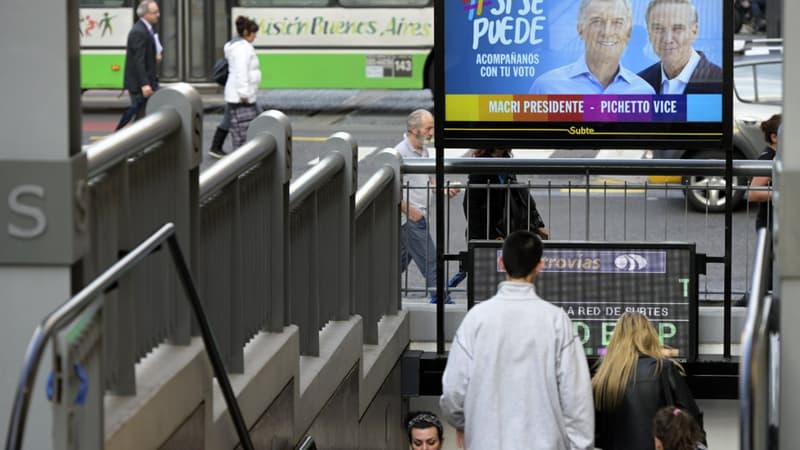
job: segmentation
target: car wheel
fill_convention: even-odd
[[[726,183],[725,176],[706,176],[694,175],[683,177],[683,183],[687,188],[686,194],[689,205],[696,211],[705,212],[725,212],[727,200]],[[732,207],[735,209],[742,201],[744,196],[744,191],[735,189],[738,186],[747,184],[746,177],[733,177]],[[723,152],[707,151],[700,151],[689,155],[690,159],[724,159]]]

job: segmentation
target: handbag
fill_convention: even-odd
[[[228,61],[224,57],[217,60],[212,67],[211,74],[212,74],[212,78],[218,85],[223,86],[226,84],[229,72]]]
[[[672,388],[671,375],[672,368],[665,365],[668,364],[672,364],[670,361],[665,359],[660,372],[659,377],[666,404],[663,406],[668,406],[686,409],[686,405],[676,403]],[[702,436],[701,443],[707,446],[707,435],[703,423],[703,412],[699,410],[697,412],[697,416],[693,416],[700,429]]]
[[[668,369],[665,364],[671,364],[670,362],[665,360],[663,364],[659,375],[662,391],[664,395],[665,402],[665,406],[676,406],[668,378],[670,374],[667,374]]]
[[[543,220],[537,209],[535,200],[528,190],[528,188],[513,182],[516,180],[511,176],[509,179],[510,185],[508,192],[508,198],[504,208],[503,217],[499,224],[500,228],[500,233],[504,236],[508,233],[519,230],[528,230],[538,234],[538,230],[545,227]]]

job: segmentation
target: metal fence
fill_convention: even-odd
[[[174,108],[165,108],[88,148],[93,202],[92,254],[87,260],[86,281],[115,262],[124,251],[166,222],[174,222],[192,265],[226,368],[233,373],[244,372],[244,345],[259,331],[281,331],[289,323],[299,326],[302,355],[319,355],[319,332],[330,320],[347,320],[354,314],[363,315],[366,342],[377,343],[378,322],[385,313],[396,313],[400,307],[396,257],[398,245],[384,236],[397,235],[399,195],[399,157],[390,152],[385,155],[386,164],[357,196],[357,144],[347,133],[336,133],[325,143],[320,162],[291,183],[291,128],[287,117],[276,111],[265,112],[251,123],[246,144],[199,176],[199,158],[194,158],[194,141],[183,141],[186,122]],[[167,268],[168,260],[156,256],[156,262],[137,269],[119,281],[119,289],[113,291],[104,315],[105,356],[109,389],[120,395],[135,394],[134,364],[166,338],[177,344],[188,343],[191,327],[188,311],[177,300],[176,280]],[[355,257],[375,268],[355,276]],[[161,94],[153,99],[174,102],[173,96]]]
[[[289,152],[290,127],[286,116],[276,111],[268,111],[253,121],[248,129],[248,140],[235,152],[202,173],[199,182],[200,189],[199,200],[200,233],[197,244],[200,255],[199,277],[201,297],[207,310],[227,368],[232,373],[244,373],[244,345],[260,330],[279,332],[289,323],[284,266],[288,249],[285,243],[288,235],[285,219],[288,201],[291,156]]]
[[[199,138],[185,131],[198,129],[201,106],[198,94],[188,86],[180,85],[165,90],[150,101],[149,111],[155,111],[133,125],[86,148],[90,181],[90,252],[84,260],[84,285],[88,283],[137,244],[168,222],[175,223],[180,242],[191,262],[195,256],[189,241],[196,226],[191,220],[191,205],[197,204],[197,186],[199,171]],[[136,391],[134,364],[155,346],[166,339],[179,344],[188,344],[190,337],[190,312],[177,287],[177,281],[169,266],[168,255],[155,255],[152,262],[138,267],[118,282],[118,289],[109,292],[103,320],[105,385],[117,395],[133,395]]]
[[[713,212],[708,208],[699,211],[690,204],[689,195],[698,193],[707,198],[724,197],[724,181],[725,161],[703,160],[616,160],[559,159],[536,160],[493,158],[454,158],[445,160],[445,171],[448,175],[447,187],[463,188],[463,192],[452,198],[445,196],[445,254],[455,256],[466,249],[470,214],[467,199],[471,192],[484,194],[488,203],[494,198],[486,192],[511,189],[508,184],[468,184],[466,174],[518,174],[518,184],[513,186],[527,189],[534,199],[553,240],[620,242],[676,241],[697,243],[697,252],[710,256],[711,263],[698,281],[702,301],[722,300],[724,276],[722,264],[716,264],[725,254],[725,214]],[[746,201],[749,191],[759,189],[737,182],[732,188],[734,198],[743,197],[732,216],[732,233],[737,237],[732,244],[733,278],[732,292],[739,297],[749,290],[751,281],[749,277],[755,243],[754,216],[758,207]],[[771,176],[771,161],[737,161],[733,164],[733,176],[742,180],[755,176]],[[402,279],[403,296],[418,297],[425,291],[425,282],[415,267],[405,272]],[[404,173],[434,173],[434,159],[404,159],[402,169]],[[694,184],[651,182],[648,176],[676,175],[697,176],[707,181]],[[434,186],[410,186],[404,183],[402,197],[406,198],[412,189],[428,190],[428,217],[433,219]],[[458,264],[449,263],[446,273],[450,279],[459,271]],[[451,293],[464,292],[465,283],[450,289]],[[435,225],[429,218],[430,234],[434,235]],[[487,235],[488,223],[485,228],[473,234]]]
[[[400,159],[398,154],[392,150],[385,150],[376,156],[380,167],[357,192],[355,204],[355,231],[357,238],[354,242],[356,260],[359,264],[359,270],[355,271],[355,312],[364,318],[364,341],[368,344],[378,344],[378,322],[384,314],[394,315],[401,308],[400,295],[399,252],[399,240],[391,238],[399,235],[400,171]]]
[[[291,184],[289,196],[290,252],[288,263],[290,268],[290,296],[292,320],[300,327],[300,348],[303,355],[319,356],[319,332],[330,320],[346,320],[353,312],[351,297],[352,288],[353,258],[351,245],[356,191],[357,145],[351,137],[344,133],[336,133],[326,141],[319,162]]]

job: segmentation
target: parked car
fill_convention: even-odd
[[[733,111],[733,158],[738,159],[757,159],[766,146],[760,127],[761,122],[782,111],[783,91],[783,47],[780,39],[754,39],[734,42],[734,63],[733,76],[734,88]],[[706,187],[702,189],[693,189],[688,191],[688,203],[698,211],[721,212],[726,209],[725,177],[685,176],[680,180],[685,185]],[[686,151],[682,150],[661,150],[653,152],[655,158],[712,159],[725,159],[725,152],[716,150]],[[732,200],[735,207],[741,203],[744,196],[744,191],[734,191]],[[744,177],[734,177],[734,185],[746,185],[748,180]],[[671,181],[661,177],[652,181],[660,182]]]

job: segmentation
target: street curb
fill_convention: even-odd
[[[419,108],[433,109],[433,100],[429,90],[345,90],[339,89],[317,90],[281,90],[259,91],[258,102],[262,109],[275,109],[287,112],[310,113],[318,112],[337,113],[348,113],[354,111],[380,113],[407,113]],[[88,91],[81,96],[81,110],[89,112],[121,112],[128,108],[130,103],[128,96],[124,92],[120,97],[120,91]],[[224,99],[221,93],[201,93],[204,112],[219,110],[220,115],[224,106]]]

